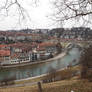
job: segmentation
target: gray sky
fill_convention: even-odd
[[[27,13],[26,12],[25,14],[26,18],[20,22],[22,23],[20,25],[19,22],[19,13],[17,9],[17,7],[18,6],[14,5],[13,6],[9,8],[8,17],[6,11],[4,8],[1,12],[0,10],[0,30],[16,29],[27,28],[27,27],[30,28],[51,28],[60,27],[60,26],[54,23],[53,22],[52,20],[47,17],[47,16],[51,15],[54,11],[54,7],[52,5],[49,1],[50,0],[39,0],[39,1],[36,6],[33,1],[32,3],[31,0],[17,0],[21,2],[18,2],[22,4],[21,5],[26,9]],[[64,27],[69,27],[78,26],[80,25],[76,24],[76,22],[72,20],[73,21],[67,21],[64,25]],[[0,8],[2,4],[3,5],[5,0],[2,0],[2,2],[0,2]],[[31,17],[29,19],[27,16],[27,14]]]
[[[7,17],[6,11],[4,8],[0,13],[0,29],[3,30],[11,29],[16,28],[14,29],[24,28],[28,28],[26,27],[31,28],[49,28],[54,27],[52,20],[47,17],[47,16],[51,14],[53,10],[52,7],[52,6],[49,1],[50,0],[40,0],[37,4],[36,6],[33,1],[32,3],[31,0],[19,0],[21,4],[26,10],[28,14],[30,17],[30,19],[28,18],[26,13],[25,12],[26,19],[22,20],[20,25],[19,23],[19,19],[18,21],[19,16],[18,11],[17,12],[16,7],[18,6],[14,5],[9,9],[9,13],[7,14],[9,14]],[[1,4],[2,6],[2,3]]]

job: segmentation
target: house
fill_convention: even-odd
[[[10,50],[0,50],[0,64],[9,64],[10,62]]]
[[[7,62],[8,63],[9,63],[10,57],[10,49],[6,46],[8,45],[5,45],[1,44],[0,47],[0,64],[5,63],[6,60]]]
[[[1,64],[18,64],[28,62],[33,62],[46,59],[50,58],[57,54],[60,50],[61,49],[62,49],[60,45],[58,43],[50,42],[46,42],[40,43],[33,42],[29,43],[17,43],[6,45],[0,45],[0,58]]]
[[[40,60],[40,55],[36,50],[35,48],[34,51],[33,49],[30,53],[29,51],[29,60],[33,62],[36,61]]]
[[[0,44],[0,50],[7,48],[7,45]]]
[[[11,50],[11,63],[18,63],[29,62],[30,60],[30,53],[28,52],[31,52],[33,48],[36,48],[37,47],[36,43],[14,43],[16,44],[11,44],[9,45]]]
[[[29,55],[25,53],[21,54],[22,53],[14,53],[16,54],[12,54],[10,58],[10,63],[13,64],[18,64],[22,63],[29,62]]]
[[[16,33],[7,35],[7,37],[9,40],[18,41],[26,41],[24,40],[28,41],[26,40],[33,41],[38,41],[42,39],[41,35],[39,34],[33,33],[29,34],[25,33],[21,32],[23,33],[18,32]]]
[[[37,47],[37,44],[35,43],[13,43],[15,44],[4,45],[0,45],[0,51],[1,57],[0,58],[2,62],[3,60],[2,64],[17,64],[25,62],[30,62],[29,52],[33,50],[32,49]],[[7,54],[7,53],[9,53],[8,57]]]
[[[44,43],[40,43],[38,47],[39,48],[45,48],[47,54],[48,53],[53,53],[53,54],[57,53],[57,45],[56,47],[57,44],[53,42],[42,42]]]
[[[31,61],[35,62],[34,61],[44,60],[52,57],[58,53],[58,48],[59,50],[63,48],[59,48],[59,45],[55,43],[51,42],[42,42],[44,43],[39,43],[37,47],[38,48],[33,49],[29,54],[30,60]]]
[[[39,58],[42,59],[46,59],[50,58],[59,53],[59,50],[60,52],[62,48],[61,47],[58,43],[52,42],[45,42],[38,44],[38,46],[36,50],[37,50],[37,53],[39,53]]]
[[[47,53],[45,48],[43,47],[39,47],[36,49],[38,54],[39,54],[39,59],[42,60],[47,59],[47,54],[46,56]]]

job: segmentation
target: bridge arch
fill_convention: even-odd
[[[72,43],[68,43],[65,48],[70,48],[77,47],[81,48],[82,47],[81,44],[77,43],[76,43],[70,42]]]

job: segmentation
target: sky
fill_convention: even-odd
[[[25,18],[26,19],[22,19],[24,20],[19,21],[19,14],[18,10],[17,5],[14,5],[9,8],[8,13],[8,17],[7,15],[7,11],[4,9],[3,8],[0,12],[0,30],[4,30],[19,29],[23,29],[27,28],[36,29],[43,28],[47,29],[47,28],[51,29],[52,28],[60,27],[62,26],[57,23],[54,23],[56,22],[52,20],[47,16],[51,16],[54,11],[54,8],[51,2],[52,1],[54,0],[38,0],[40,1],[36,3],[38,4],[34,4],[34,0],[18,0],[21,5],[22,5],[26,12],[24,12]],[[63,27],[67,27],[67,28],[75,26],[75,25],[78,26],[74,21],[67,21],[64,25]],[[2,0],[2,2],[0,2],[0,8],[4,5],[5,1],[4,3],[5,0]],[[8,0],[10,1],[12,1],[10,0]],[[15,0],[12,0],[13,1]]]
[[[34,28],[32,29],[39,28],[50,28],[55,27],[55,23],[54,25],[52,20],[47,17],[52,14],[53,8],[52,10],[52,6],[49,1],[50,0],[38,0],[40,1],[36,3],[38,4],[34,4],[34,2],[29,2],[32,0],[23,0],[25,1],[20,0],[19,4],[20,2],[21,4],[27,12],[26,14],[25,12],[26,19],[22,20],[20,24],[19,22],[19,18],[18,20],[19,16],[17,9],[16,11],[17,6],[15,5],[14,5],[10,8],[9,9],[8,15],[7,17],[6,11],[4,8],[1,12],[0,10],[0,28],[1,30],[14,29],[29,28]],[[29,15],[30,17],[30,18],[28,17]],[[1,4],[2,6],[2,3]]]

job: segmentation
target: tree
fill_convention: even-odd
[[[92,23],[90,19],[92,18],[92,0],[56,0],[53,2],[55,9],[56,12],[53,14],[54,16],[52,19],[59,22],[63,23],[67,21],[65,20],[69,21],[68,20],[78,21],[79,24],[79,20],[81,23],[83,21],[82,25],[83,23],[85,25],[87,23]]]
[[[60,53],[62,52],[62,46],[60,42],[58,42],[56,46],[59,54]]]
[[[28,10],[24,7],[29,5],[26,3],[26,0],[1,0],[0,3],[0,16],[4,15],[2,16],[7,17],[8,17],[12,15],[12,10],[13,12],[14,10],[13,14],[14,13],[12,17],[17,16],[18,22],[18,24],[21,24],[21,22],[26,21],[31,21],[31,19],[29,15]],[[34,5],[32,4],[37,5],[38,0],[30,0],[30,6]],[[1,13],[4,12],[4,14]]]
[[[51,82],[55,81],[56,75],[56,69],[51,66],[51,67],[48,68],[48,71],[46,76],[44,77],[43,82]]]
[[[92,80],[92,45],[89,46],[85,48],[84,49],[82,54],[81,57],[80,61],[82,66],[81,73],[81,78],[86,78],[90,80]]]

